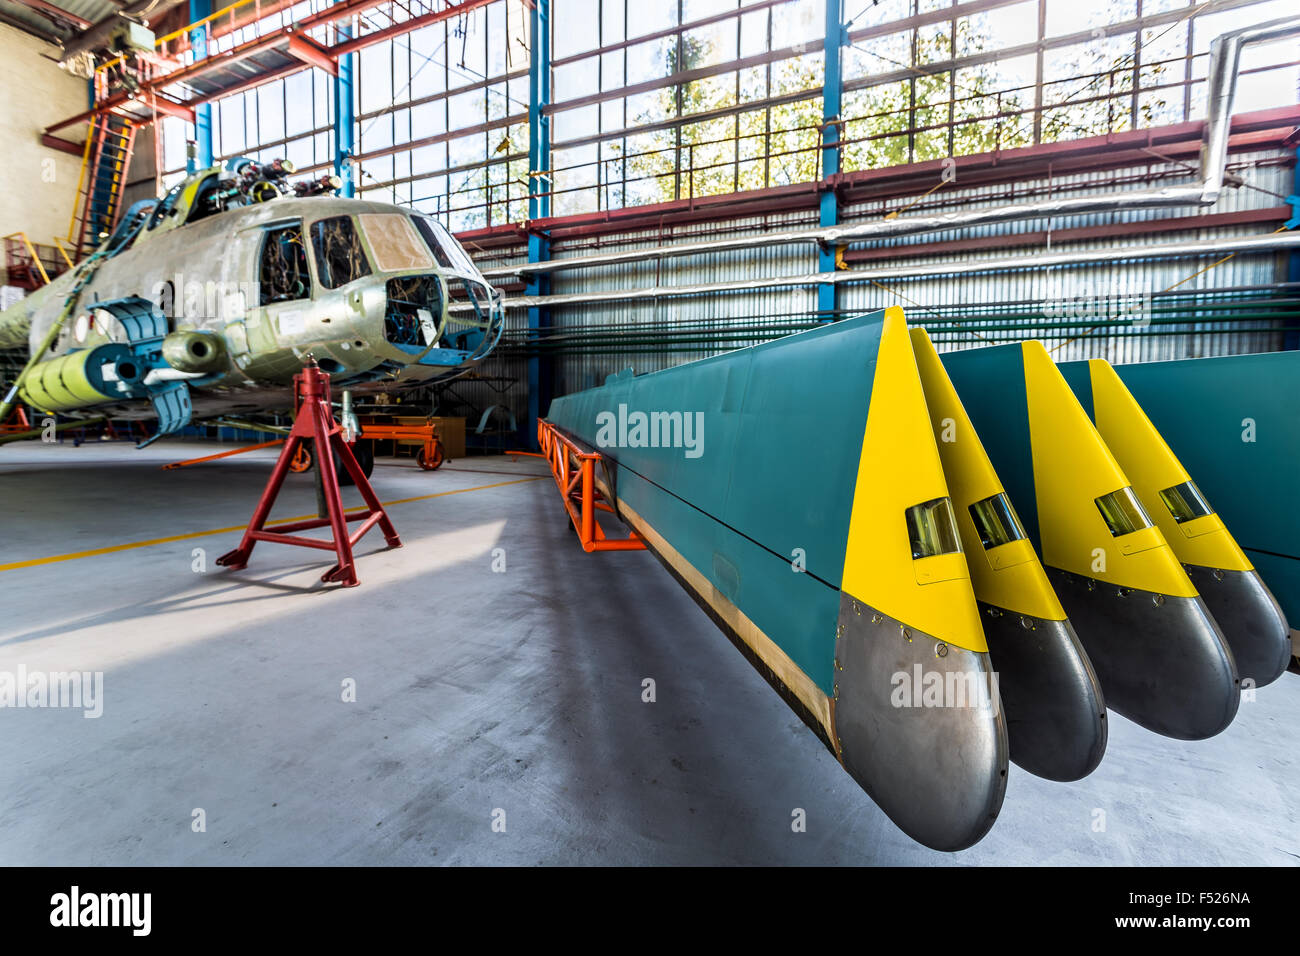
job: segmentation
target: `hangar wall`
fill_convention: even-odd
[[[1290,12],[1287,0],[1225,0],[1187,6],[1114,1],[1105,11],[1062,0],[984,0],[972,6],[922,0],[713,0],[648,6],[628,0],[568,0],[554,8],[512,0],[486,0],[459,16],[428,23],[429,11],[385,6],[350,26],[315,20],[307,34],[327,48],[346,49],[357,80],[346,88],[319,68],[242,78],[210,103],[213,157],[289,158],[303,175],[346,171],[361,197],[406,204],[444,220],[487,271],[525,262],[785,230],[959,211],[1053,197],[1191,183],[1207,97],[1206,63],[1211,39],[1247,20],[1263,21]],[[1298,254],[1245,253],[1201,273],[1218,255],[1172,259],[1149,253],[1163,243],[1265,235],[1286,220],[1294,182],[1297,61],[1293,43],[1251,47],[1243,54],[1234,113],[1265,116],[1236,143],[1229,171],[1233,186],[1215,207],[1065,216],[934,233],[841,248],[844,268],[913,268],[927,274],[871,281],[773,286],[684,296],[647,293],[628,300],[512,309],[500,348],[475,375],[413,399],[437,401],[443,414],[475,414],[491,404],[511,409],[525,442],[552,396],[588,387],[623,367],[650,370],[765,340],[828,320],[900,303],[944,350],[1034,335],[1061,358],[1162,359],[1293,347]],[[549,293],[567,295],[803,276],[833,268],[831,249],[759,244],[743,249],[557,271],[545,284]],[[137,141],[127,202],[180,179],[195,128],[175,115],[157,122],[157,142]],[[224,52],[329,4],[310,0],[289,10],[263,10],[254,29],[219,20],[208,27],[213,51]],[[1128,245],[1144,253],[1122,262],[1034,269],[1042,254],[1098,252]],[[969,275],[972,261],[1020,255],[1026,264]],[[518,277],[489,275],[511,297],[526,291]],[[1142,325],[1123,296],[1152,297]],[[940,181],[939,161],[957,164],[957,178]],[[541,365],[547,383],[528,393]],[[445,407],[447,391],[468,410]]]
[[[56,117],[81,113],[88,105],[87,82],[59,68],[51,58],[59,48],[0,23],[0,86],[7,94],[0,98],[0,138],[5,148],[4,188],[0,189],[0,236],[23,230],[33,242],[48,243],[55,237],[67,236],[69,216],[73,209],[80,166],[78,157],[42,146],[40,139],[42,124]],[[84,140],[84,127],[75,134]]]
[[[840,318],[901,304],[912,323],[929,327],[940,351],[1039,337],[1060,361],[1099,357],[1121,363],[1272,351],[1296,346],[1286,331],[1300,320],[1300,283],[1288,281],[1295,255],[1271,252],[1238,255],[1203,272],[1216,258],[1153,257],[1153,248],[1176,242],[1224,240],[1277,229],[1292,213],[1282,198],[1296,191],[1296,149],[1279,139],[1267,148],[1238,149],[1229,156],[1229,173],[1237,179],[1208,216],[1201,209],[1128,209],[1100,214],[1065,216],[910,236],[852,248],[846,254],[850,267],[910,267],[938,274],[923,277],[847,283],[840,287]],[[554,306],[549,338],[557,396],[599,385],[607,375],[628,368],[647,372],[766,340],[819,323],[816,286],[809,285]],[[805,275],[819,271],[816,246],[758,245],[741,250],[586,267],[553,273],[551,293],[561,295]],[[1010,203],[1047,194],[1060,197],[1191,183],[1196,173],[1187,162],[1151,160],[1060,175],[1045,163],[1041,176],[965,185],[961,177],[907,211],[916,217]],[[662,229],[632,230],[552,243],[554,259],[815,227],[817,207],[747,216]],[[527,361],[540,351],[530,343],[525,311],[511,310],[502,344],[482,370],[491,382],[461,386],[481,404],[506,403],[521,419],[527,407]],[[902,187],[842,207],[844,224],[881,219],[925,190]],[[1044,247],[1057,255],[1132,246],[1138,255],[1129,261],[1044,269],[1037,264]],[[1024,267],[967,275],[943,274],[943,267],[1024,255]],[[480,269],[502,269],[526,261],[522,248],[477,254]]]

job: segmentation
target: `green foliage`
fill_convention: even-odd
[[[823,69],[821,52],[780,61],[760,70],[687,81],[662,88],[653,102],[634,117],[633,124],[653,129],[637,138],[637,149],[629,147],[625,162],[627,179],[640,181],[637,191],[647,203],[813,181],[819,178]],[[1018,130],[1013,115],[1032,99],[1032,91],[1001,93],[995,65],[964,69],[954,91],[951,71],[929,72],[918,68],[910,79],[847,92],[843,99],[843,165],[846,170],[872,168],[1030,144],[1031,131]],[[709,50],[696,38],[687,38],[680,48],[670,44],[664,54],[665,75],[675,76],[707,61]],[[915,56],[920,63],[946,61],[952,57],[951,37],[946,31],[921,31]],[[690,122],[690,117],[727,110],[752,99],[800,94],[808,95],[762,108]],[[967,53],[982,51],[986,39],[975,32],[973,17],[958,22],[958,47]]]

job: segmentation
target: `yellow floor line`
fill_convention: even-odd
[[[135,542],[0,565],[1,572],[118,552],[224,533],[242,532],[248,525],[226,527]],[[507,481],[382,502],[384,508],[403,504],[537,480],[544,476],[533,476]],[[268,527],[314,518],[315,513],[277,519],[267,522]]]

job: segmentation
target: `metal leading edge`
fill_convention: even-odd
[[[1011,760],[1037,776],[1056,781],[1075,781],[1088,775],[1099,765],[1106,750],[1108,736],[1105,701],[1096,672],[1069,620],[1046,620],[1016,613],[981,602],[980,609],[990,656],[998,676],[998,686],[1007,722]]]
[[[1222,629],[1234,656],[1241,681],[1251,680],[1256,688],[1273,682],[1286,670],[1291,656],[1291,646],[1287,621],[1278,603],[1256,571],[1235,571],[1184,565],[1185,570],[1215,620],[1232,622],[1232,627]]]
[[[836,654],[835,728],[842,765],[900,828],[918,842],[937,850],[957,851],[975,844],[988,832],[1001,809],[1006,787],[1008,755],[1007,728],[989,655],[950,645],[875,610],[845,593],[841,596]]]
[[[1159,595],[1140,589],[1119,587],[1048,566],[1047,571],[1059,598],[1073,622],[1103,685],[1109,707],[1148,729],[1177,739],[1202,740],[1223,731],[1232,721],[1239,707],[1239,679],[1236,664],[1217,624],[1200,598]]]

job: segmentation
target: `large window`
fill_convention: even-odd
[[[264,163],[278,158],[289,159],[301,174],[322,173],[332,168],[334,157],[333,116],[333,78],[319,70],[306,69],[210,103],[214,158],[219,162],[242,154]],[[222,53],[290,23],[296,23],[331,6],[331,0],[306,0],[282,11],[248,22],[255,12],[253,3],[235,11],[244,25],[232,28],[229,17],[219,17],[210,23],[209,54]],[[187,160],[187,142],[196,139],[194,126],[177,117],[165,116],[157,121],[160,143],[160,178],[167,187],[183,178]],[[323,46],[337,42],[340,32],[329,24],[319,24],[306,34]],[[184,43],[187,52],[178,56],[183,61],[194,61],[187,34],[183,33],[168,45]]]
[[[357,185],[363,197],[406,205],[442,219],[456,232],[526,219],[528,186],[529,8],[522,0],[499,0],[462,15],[362,49],[357,88]],[[397,5],[366,14],[368,18],[398,25],[409,17]]]
[[[570,0],[557,6],[553,35],[552,171],[555,215],[644,204],[808,181],[818,178],[823,76],[824,0],[660,0]]]
[[[524,221],[530,182],[551,196],[553,215],[590,212],[816,181],[822,174],[825,0],[552,0],[550,93],[541,113],[549,127],[553,153],[537,170],[529,164],[529,66],[533,51],[529,0],[496,0],[464,14],[401,32],[409,21],[446,9],[440,1],[413,0],[370,7],[350,21],[314,23],[307,34],[324,47],[384,31],[382,39],[355,52],[353,179],[360,196],[415,207],[457,232]],[[1290,0],[844,0],[840,134],[843,170],[863,170],[1203,119],[1210,40],[1227,30],[1295,13]],[[211,104],[215,155],[290,159],[302,174],[326,173],[334,163],[334,79],[322,70],[305,69]],[[1246,47],[1233,106],[1239,112],[1295,104],[1300,58],[1294,42]],[[327,8],[328,0],[310,0],[234,30],[216,25],[210,47],[216,53]],[[193,129],[178,118],[160,119],[163,178],[168,186],[181,175]]]
[[[1096,0],[1001,0],[953,5],[949,0],[846,0],[849,46],[844,50],[845,169],[866,169],[1158,126],[1203,118],[1209,42],[1220,33],[1294,13],[1294,0]],[[1300,55],[1293,44],[1283,43],[1245,48],[1234,109],[1241,112],[1295,103]]]

